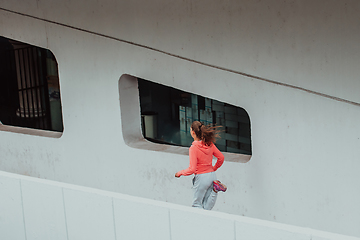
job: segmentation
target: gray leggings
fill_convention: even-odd
[[[217,195],[217,193],[213,191],[213,181],[216,180],[216,176],[215,172],[208,172],[210,173],[198,174],[194,176],[193,181],[194,196],[193,200],[192,207],[202,208],[207,210],[211,210],[214,206],[216,201]]]

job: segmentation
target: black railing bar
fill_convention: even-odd
[[[21,104],[20,104],[19,109],[19,114],[20,118],[23,117],[25,118],[26,117],[24,107],[25,109],[25,105],[24,94],[22,90],[23,85],[22,76],[21,59],[21,54],[20,50],[16,50],[15,52],[16,52],[18,57],[16,62],[17,68],[17,75],[18,85],[21,85],[19,86],[18,87],[18,92],[19,98],[20,98],[20,93],[21,95],[21,97],[22,107]],[[20,101],[20,99],[19,99],[19,103]],[[22,110],[23,107],[23,112]],[[16,58],[15,59],[16,61]]]
[[[26,72],[25,70],[26,75],[26,79],[28,87],[31,88],[33,87],[30,72],[29,52],[29,48],[25,48],[27,49],[24,49],[25,57],[24,68],[25,66]],[[32,93],[32,89],[29,89],[28,92],[28,107],[29,117],[31,117],[31,113],[32,113],[32,117],[35,117],[35,113]]]
[[[33,67],[32,52],[32,48],[30,48],[29,50],[28,48],[28,53],[29,67],[30,73],[29,73],[31,81],[32,86],[35,86],[35,88],[33,89],[31,89],[32,95],[32,101],[33,107],[34,117],[36,117],[35,115],[35,111],[37,111],[38,118],[39,116],[39,112],[37,108],[36,100],[36,84],[34,78]],[[35,105],[36,103],[36,107],[35,109]]]
[[[37,64],[36,57],[36,47],[34,47],[31,49],[32,55],[32,61],[30,61],[34,64],[32,66],[34,79],[35,83],[34,85],[36,86],[35,93],[35,101],[37,106],[38,116],[40,120],[40,112],[42,112],[40,107],[40,103],[39,99],[40,99],[38,90],[40,86],[39,87],[39,82],[38,80],[36,64]]]

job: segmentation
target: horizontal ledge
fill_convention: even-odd
[[[88,187],[55,181],[27,176],[1,171],[0,172],[0,179],[10,179],[17,180],[23,183],[26,182],[42,184],[52,187],[61,188],[62,191],[67,190],[94,195],[99,195],[107,198],[122,200],[139,204],[148,208],[160,207],[167,210],[172,217],[180,212],[183,215],[206,218],[210,217],[213,218],[220,223],[225,220],[233,222],[235,234],[237,230],[236,228],[240,226],[245,227],[251,227],[256,230],[262,231],[264,235],[269,234],[276,235],[279,239],[290,234],[297,239],[320,239],[333,240],[337,239],[348,240],[360,240],[360,238],[356,237],[309,228],[293,225],[244,216],[221,212],[204,210],[187,206],[178,205],[178,204],[140,197]]]
[[[63,132],[50,131],[46,130],[36,129],[26,128],[22,127],[12,126],[0,124],[0,131],[4,131],[8,132],[17,133],[35,136],[48,137],[55,138],[59,138],[62,136]]]

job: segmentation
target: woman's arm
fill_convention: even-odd
[[[194,173],[195,173],[197,165],[197,159],[196,152],[195,148],[191,147],[190,146],[189,153],[189,161],[190,159],[189,167],[186,169],[180,171],[175,174],[175,177],[186,176],[190,175]]]
[[[217,147],[213,144],[213,155],[217,158],[217,162],[216,163],[214,167],[213,165],[213,170],[215,171],[220,167],[221,167],[224,161],[224,155],[219,151]]]

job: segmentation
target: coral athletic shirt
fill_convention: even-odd
[[[189,149],[189,153],[190,163],[188,168],[180,171],[177,173],[181,176],[187,176],[193,174],[193,173],[197,174],[201,174],[215,171],[223,164],[224,160],[224,156],[213,143],[209,146],[205,145],[202,141],[194,141]],[[212,161],[214,155],[217,159],[215,166],[212,166]]]

